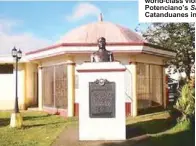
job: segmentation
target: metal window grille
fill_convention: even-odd
[[[61,65],[55,66],[55,104],[57,108],[61,108],[66,109],[67,107],[67,66],[65,64]]]
[[[137,95],[138,105],[138,109],[142,109],[160,105],[162,105],[163,101],[163,97],[162,93],[163,93],[162,81],[163,79],[162,66],[156,65],[146,64],[142,63],[138,63],[137,66]]]
[[[43,106],[46,107],[51,107],[65,109],[67,108],[67,72],[67,68],[66,64],[62,64],[60,65],[51,66],[47,67],[43,67],[42,72],[42,79],[43,77],[42,84],[43,102]]]

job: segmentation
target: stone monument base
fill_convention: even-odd
[[[21,113],[13,113],[11,114],[10,127],[13,128],[21,128],[22,126],[22,122],[23,122],[22,118]]]
[[[77,70],[79,73],[79,96],[80,94],[79,103],[79,140],[126,140],[126,129],[125,106],[125,85],[124,73],[126,69],[124,66],[117,62],[105,62],[103,63],[100,62],[96,63],[85,63],[78,67]],[[104,79],[108,83],[102,82]]]

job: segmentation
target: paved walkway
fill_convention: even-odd
[[[149,140],[149,138],[147,134],[140,134],[139,136],[133,137],[130,138],[124,141],[79,141],[79,139],[78,134],[79,136],[78,126],[68,126],[70,127],[66,127],[57,138],[53,143],[52,146],[131,146],[145,146],[146,142],[150,141]],[[134,129],[129,130],[129,132],[138,133],[138,132],[140,133],[138,129],[132,128]]]

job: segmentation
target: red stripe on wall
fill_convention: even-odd
[[[126,102],[125,105],[125,110],[126,116],[132,115],[131,114],[131,103],[130,102]]]
[[[74,103],[74,116],[79,117],[79,103]]]
[[[168,76],[166,74],[165,78],[166,82],[166,108],[169,103],[169,96],[168,83]]]
[[[44,111],[50,114],[55,115],[59,115],[65,117],[67,117],[68,116],[67,109],[62,109],[52,108],[48,108],[44,107],[43,110]]]

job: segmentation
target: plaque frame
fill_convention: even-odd
[[[92,118],[115,118],[116,116],[116,84],[115,82],[111,82],[106,79],[98,79],[93,82],[89,82],[89,117]],[[91,99],[92,101],[91,96],[91,86],[94,84],[99,84],[101,86],[105,86],[107,84],[113,84],[111,85],[112,87],[113,95],[114,95],[112,99],[112,104],[111,102],[112,106],[111,104],[112,108],[112,110],[111,114],[106,113],[104,114],[105,113],[95,115],[95,114],[92,113],[92,111],[91,106],[92,108],[91,102],[92,104]]]

